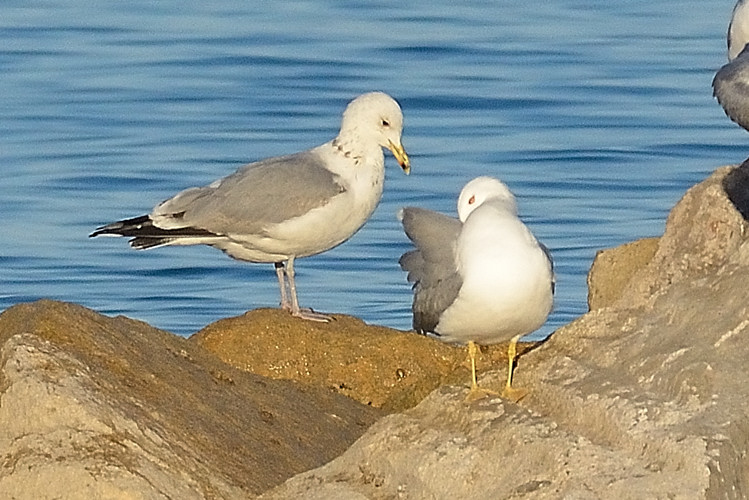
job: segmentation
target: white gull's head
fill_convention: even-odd
[[[742,51],[749,41],[749,2],[743,0],[739,0],[734,7],[732,17],[729,26],[727,35],[728,55],[729,60],[735,59]]]
[[[507,186],[496,178],[486,176],[482,176],[472,180],[466,184],[462,190],[458,199],[457,209],[460,221],[465,222],[469,215],[477,208],[487,201],[495,202],[501,204],[506,210],[514,215],[517,215],[517,204],[514,196]]]
[[[348,104],[343,114],[341,126],[337,141],[342,147],[350,147],[354,144],[363,143],[365,149],[375,145],[389,149],[407,174],[410,169],[410,162],[401,142],[401,137],[403,126],[403,115],[399,104],[390,96],[381,92],[370,92],[359,96]]]

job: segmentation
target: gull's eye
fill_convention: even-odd
[[[471,205],[476,201],[475,199],[475,195],[472,195],[468,201],[468,204]]]
[[[382,119],[381,124],[384,127],[389,127],[390,125],[389,121],[385,119]]]

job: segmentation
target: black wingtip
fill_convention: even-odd
[[[135,218],[125,219],[101,226],[97,227],[88,237],[94,237],[102,235],[127,236],[139,236],[143,229],[151,226],[151,218],[147,215],[143,215]]]
[[[100,226],[98,227],[91,233],[87,236],[90,238],[96,237],[105,234],[111,234],[109,230],[108,229],[110,225],[106,225],[104,226]]]

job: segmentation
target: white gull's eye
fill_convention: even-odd
[[[385,119],[382,119],[381,124],[384,127],[389,127],[390,125],[389,121]]]
[[[475,195],[472,195],[468,201],[468,204],[471,205],[476,201],[475,199]]]

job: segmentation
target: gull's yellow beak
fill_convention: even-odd
[[[404,148],[400,143],[396,144],[391,141],[388,141],[388,148],[392,153],[407,176],[410,172],[410,160]]]

